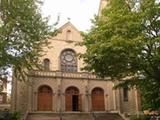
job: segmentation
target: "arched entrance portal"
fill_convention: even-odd
[[[81,111],[82,109],[82,105],[81,102],[82,104],[82,99],[80,93],[79,95],[79,90],[75,87],[70,87],[66,89],[65,94],[65,105],[66,111]]]
[[[99,88],[94,88],[92,91],[92,96],[91,94],[92,102],[92,110],[95,111],[104,111],[105,110],[104,99],[104,93],[103,89]]]
[[[38,102],[37,109],[39,111],[51,111],[52,109],[52,90],[49,86],[43,85],[45,86],[41,86],[38,90],[38,101],[37,104]]]

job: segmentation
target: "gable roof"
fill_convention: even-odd
[[[78,32],[80,32],[69,20],[68,22],[64,24],[64,25],[59,28],[59,30],[61,30],[69,26],[73,27],[72,28]]]

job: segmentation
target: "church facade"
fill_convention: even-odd
[[[31,72],[28,78],[28,82],[21,82],[13,79],[12,90],[12,101],[11,105],[12,107],[12,111],[29,112],[44,112],[48,111],[53,112],[88,112],[97,111],[110,112],[115,111],[123,113],[133,114],[137,114],[139,111],[139,95],[136,89],[112,89],[119,81],[114,82],[108,79],[101,79],[97,77],[93,74],[81,70],[85,64],[82,59],[78,58],[77,54],[84,53],[86,49],[84,46],[79,46],[75,44],[84,41],[80,33],[72,23],[68,22],[60,28],[60,32],[54,37],[49,39],[50,44],[50,48],[44,46],[45,55],[40,58],[40,63],[44,66],[44,70],[39,70]]]

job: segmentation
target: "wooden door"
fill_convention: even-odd
[[[92,110],[95,111],[104,111],[105,110],[104,99],[104,91],[100,88],[95,88],[94,90],[93,88],[92,95]]]
[[[82,111],[82,96],[81,93],[78,97],[78,111]]]
[[[43,86],[39,88],[38,95],[38,111],[52,111],[52,89],[49,87],[47,86]]]
[[[72,95],[71,94],[67,94],[66,92],[65,97],[65,105],[66,111],[72,111]]]

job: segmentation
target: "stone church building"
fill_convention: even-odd
[[[111,112],[115,111],[123,113],[133,114],[137,114],[139,110],[139,98],[138,93],[136,89],[118,89],[114,90],[113,87],[118,83],[108,80],[110,79],[101,79],[97,77],[93,74],[81,70],[84,66],[83,60],[78,58],[77,55],[79,53],[84,53],[86,49],[84,46],[75,45],[79,42],[83,42],[83,39],[80,33],[77,29],[71,22],[68,22],[58,29],[61,31],[54,37],[49,39],[50,44],[51,48],[45,47],[45,55],[39,59],[41,63],[44,67],[44,70],[39,70],[31,72],[28,78],[29,82],[25,83],[24,82],[20,82],[14,79],[12,87],[12,111],[31,112],[44,112],[48,111],[53,112],[90,112],[94,111]],[[101,0],[100,11],[104,5],[102,5],[105,0]]]

